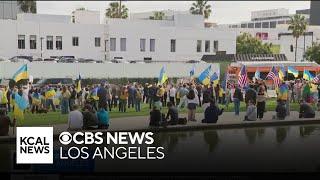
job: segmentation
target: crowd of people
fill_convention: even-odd
[[[204,113],[202,123],[216,123],[219,117],[223,112],[225,107],[228,110],[230,102],[234,104],[234,112],[237,117],[240,113],[240,102],[244,101],[246,105],[246,114],[243,120],[252,121],[263,118],[266,111],[266,102],[268,98],[268,90],[267,86],[263,80],[256,80],[241,88],[236,83],[227,83],[227,87],[223,88],[221,84],[212,82],[206,86],[193,81],[186,83],[166,83],[162,85],[155,83],[150,84],[130,83],[122,85],[116,85],[103,82],[98,85],[86,86],[78,89],[76,85],[70,86],[54,86],[34,87],[30,82],[27,86],[15,87],[11,89],[5,86],[0,87],[0,118],[8,120],[6,113],[12,111],[15,91],[29,102],[29,107],[24,111],[32,113],[45,113],[59,110],[61,114],[68,114],[68,127],[73,130],[82,129],[108,128],[110,120],[108,112],[117,111],[125,113],[128,109],[132,108],[137,112],[141,112],[141,104],[148,104],[150,111],[150,126],[163,126],[181,124],[185,124],[189,121],[197,121],[195,115],[198,108],[202,108]],[[274,118],[283,119],[290,114],[290,103],[295,102],[300,102],[299,118],[311,118],[315,116],[315,107],[320,108],[320,85],[316,86],[310,82],[301,79],[293,81],[282,81],[277,90],[277,104]],[[179,113],[182,108],[187,108],[187,117],[183,118],[179,117]],[[11,121],[0,125],[10,126],[13,123]],[[163,107],[167,107],[167,112],[163,114]],[[219,104],[223,106],[224,108],[219,109]]]

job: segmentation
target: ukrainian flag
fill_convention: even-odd
[[[45,97],[46,99],[54,97],[56,94],[55,90],[53,89],[51,89],[45,92]]]
[[[15,119],[19,120],[23,120],[24,119],[24,115],[23,111],[28,107],[28,101],[27,101],[21,96],[16,92],[14,98],[14,109],[13,114]]]
[[[286,72],[285,67],[282,65],[281,64],[279,71],[279,76],[280,80],[284,80],[284,79]]]
[[[303,77],[305,80],[311,81],[314,77],[308,70],[304,70]]]
[[[79,73],[79,77],[77,86],[76,90],[78,94],[81,90],[81,77]]]
[[[14,74],[12,79],[16,82],[17,82],[22,79],[28,79],[29,77],[27,69],[27,64],[24,65],[18,69],[18,71]]]
[[[160,73],[158,80],[158,84],[162,85],[162,84],[168,80],[168,76],[166,74],[164,67],[162,67]]]
[[[290,66],[288,66],[288,73],[293,74],[295,78],[297,78],[299,74],[299,73],[294,67]]]
[[[201,83],[205,85],[209,85],[210,84],[210,80],[211,76],[210,78],[211,65],[203,71],[198,78],[198,79]]]

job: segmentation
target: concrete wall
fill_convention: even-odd
[[[17,1],[0,1],[0,19],[17,19],[17,13],[21,12],[20,7],[20,5],[19,7]]]
[[[181,63],[161,63],[139,64],[117,64],[113,63],[93,64],[88,64],[78,63],[74,64],[68,63],[38,63],[34,62],[28,64],[28,68],[29,74],[36,78],[61,78],[68,77],[77,78],[80,73],[83,78],[119,78],[123,77],[132,78],[154,78],[159,76],[160,69],[164,66],[168,77],[188,77],[189,73],[193,66],[193,64]],[[13,74],[24,64],[19,63],[1,62],[0,65],[0,77],[5,79],[12,78]],[[208,63],[195,64],[195,74],[198,75],[206,68],[211,64]],[[212,71],[220,75],[220,65],[215,63],[216,64],[212,64]]]

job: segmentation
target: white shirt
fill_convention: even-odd
[[[70,129],[82,129],[83,125],[83,117],[82,113],[78,110],[74,110],[76,111],[71,111],[68,116],[68,124]]]
[[[169,96],[171,97],[175,97],[176,93],[176,89],[174,87],[170,89],[169,92]]]

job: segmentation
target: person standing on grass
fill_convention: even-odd
[[[147,83],[145,83],[143,90],[144,91],[143,96],[143,101],[144,103],[148,103],[149,89],[149,84]]]
[[[112,109],[112,91],[110,85],[108,85],[110,84],[106,85],[106,91],[107,95],[106,93],[106,98],[109,110],[110,112]]]
[[[188,121],[196,121],[195,116],[196,112],[196,108],[199,103],[198,98],[198,96],[197,98],[193,89],[192,88],[186,96],[186,101],[188,112]]]
[[[182,88],[179,90],[180,102],[178,106],[178,109],[183,108],[184,108],[184,107],[187,103],[187,98],[186,96],[188,95],[189,91],[187,88],[186,84],[183,84]],[[194,91],[193,92],[194,94]]]
[[[174,107],[175,105],[175,101],[176,93],[176,89],[172,83],[170,90],[169,88],[169,101]]]
[[[106,111],[107,107],[107,89],[105,88],[105,84],[106,83],[102,82],[99,89],[98,88],[97,95],[99,99],[98,102],[98,108],[101,109],[99,108],[104,108]]]
[[[121,91],[119,99],[119,111],[122,112],[126,112],[126,108],[128,99],[129,94],[128,96],[128,91],[126,87],[124,85],[121,90]]]
[[[138,89],[138,85],[135,85],[136,91],[134,99],[135,97],[135,108],[136,112],[140,112],[141,110],[142,93],[142,91],[139,87]]]
[[[235,90],[233,97],[234,107],[235,115],[238,116],[239,116],[240,108],[240,102],[243,101],[243,95],[241,91],[241,90],[237,84]]]
[[[68,114],[69,112],[69,99],[71,95],[70,91],[68,90],[66,86],[63,86],[61,94],[61,113],[64,114]]]
[[[134,108],[135,100],[134,96],[135,98],[136,89],[134,85],[130,84],[128,86],[128,108],[132,107],[133,108]]]
[[[201,107],[202,105],[201,99],[202,95],[202,89],[203,89],[201,84],[198,84],[196,87],[196,89],[198,93],[199,106]]]
[[[73,85],[70,89],[70,93],[71,93],[69,100],[69,107],[71,111],[73,107],[74,104],[75,106],[75,102],[77,94],[76,90],[74,86]]]
[[[227,87],[228,88],[224,88],[226,89],[225,92],[225,105],[226,109],[228,109],[231,98],[231,93],[229,88]]]
[[[155,99],[157,94],[157,90],[156,83],[154,83],[149,89],[148,95],[149,94],[148,98],[149,104],[149,109],[152,109],[152,106],[154,102],[154,98]]]
[[[267,93],[265,92],[265,88],[261,83],[258,89],[257,100],[257,118],[260,120],[262,120],[264,115],[266,103]]]

